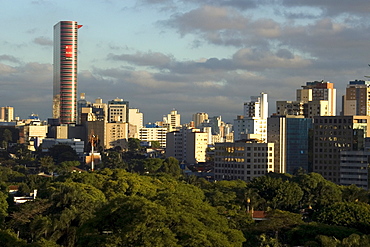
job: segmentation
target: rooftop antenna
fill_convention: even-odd
[[[94,148],[95,142],[96,144],[98,140],[98,136],[94,134],[94,132],[92,129],[91,135],[89,139],[90,139],[91,147],[91,171],[94,171]]]

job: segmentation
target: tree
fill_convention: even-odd
[[[135,194],[127,194],[116,197],[98,211],[95,217],[85,224],[81,231],[80,241],[77,246],[100,246],[104,245],[119,246],[219,246],[241,246],[245,239],[240,231],[229,227],[227,218],[219,215],[217,209],[211,206],[204,201],[205,197],[201,190],[197,187],[179,182],[168,177],[159,177],[159,180],[154,178],[146,177],[145,180],[147,186],[140,186]],[[154,187],[159,187],[153,195],[149,195],[145,192],[146,188],[150,184]]]
[[[161,172],[168,174],[176,178],[178,178],[182,173],[182,171],[179,165],[179,161],[175,158],[173,157],[169,157],[165,159],[162,166],[158,171]]]
[[[6,150],[8,146],[10,141],[11,143],[12,141],[12,133],[9,129],[5,129],[2,136],[3,138],[2,137],[3,141],[3,148],[6,148]]]
[[[49,153],[53,159],[56,164],[59,164],[65,161],[75,161],[79,160],[78,156],[76,152],[73,148],[68,145],[62,144],[57,144],[50,148],[49,149]]]
[[[327,180],[317,173],[311,173],[307,174],[302,174],[295,177],[293,179],[299,186],[302,190],[304,194],[302,198],[301,205],[304,206],[311,206],[315,209],[319,209],[328,205],[338,202],[342,201],[342,193],[339,186]]]
[[[362,232],[369,234],[370,232],[370,205],[365,203],[357,202],[339,202],[332,205],[328,206],[315,215],[314,216],[314,220],[326,224],[342,226],[349,227],[357,229]]]
[[[104,168],[108,168],[112,169],[121,168],[126,169],[127,167],[127,166],[123,160],[120,152],[112,151],[108,151],[102,155],[102,165]]]
[[[104,194],[101,191],[90,185],[73,182],[57,182],[48,187],[49,200],[53,203],[49,210],[52,214],[52,227],[53,231],[49,231],[46,239],[54,241],[64,246],[75,246],[77,234],[77,229],[94,215],[95,211],[101,207],[106,201]],[[42,221],[47,223],[47,219],[42,219]]]
[[[140,142],[140,140],[136,138],[129,138],[128,141],[128,152],[135,153],[139,151],[140,151],[141,147]]]
[[[262,176],[254,179],[248,186],[248,188],[256,189],[257,193],[266,201],[265,208],[270,207],[273,209],[280,209],[287,210],[296,209],[299,205],[299,203],[303,196],[303,192],[299,186],[295,183],[288,180],[284,180],[281,178],[275,178],[268,176]]]
[[[40,163],[42,171],[44,171],[48,173],[52,172],[53,170],[54,172],[55,167],[53,159],[51,156],[45,156],[40,158]]]
[[[160,148],[160,142],[158,141],[151,141],[151,148]]]

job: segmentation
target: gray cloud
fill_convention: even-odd
[[[118,55],[110,54],[108,55],[108,59],[125,61],[132,64],[142,66],[159,66],[161,67],[167,65],[171,62],[173,58],[170,56],[157,52],[150,52],[146,53],[138,52],[135,54],[124,54]]]
[[[45,37],[41,36],[43,37],[38,37],[33,40],[34,43],[42,46],[53,46],[53,41],[49,38]]]
[[[10,55],[6,55],[4,54],[5,55],[0,55],[0,61],[7,61],[15,63],[20,63],[19,59],[15,57]]]
[[[357,14],[364,15],[368,15],[370,8],[370,2],[366,0],[355,0],[351,1],[341,0],[327,0],[323,1],[319,0],[312,0],[308,1],[302,0],[282,0],[283,5],[290,7],[312,7],[319,8],[324,10],[325,14],[330,16],[339,15],[345,13]]]

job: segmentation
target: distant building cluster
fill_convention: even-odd
[[[319,173],[332,182],[343,185],[354,184],[367,190],[369,182],[368,176],[370,156],[370,132],[366,132],[370,121],[370,82],[361,80],[350,81],[342,100],[342,108],[340,114],[336,115],[336,90],[333,83],[325,81],[308,82],[296,91],[296,100],[276,101],[276,111],[269,116],[268,109],[268,95],[262,91],[259,96],[253,96],[245,103],[242,115],[236,116],[232,124],[223,122],[221,116],[210,116],[204,112],[193,113],[191,123],[181,124],[181,116],[175,108],[157,122],[144,124],[144,115],[139,109],[131,108],[129,102],[119,98],[104,102],[99,98],[92,102],[87,101],[83,92],[77,101],[77,31],[82,26],[72,21],[62,21],[54,26],[54,52],[53,117],[44,122],[34,115],[22,120],[14,118],[14,107],[6,106],[0,108],[0,128],[11,128],[19,130],[19,142],[27,144],[29,149],[33,151],[40,147],[47,148],[60,142],[72,146],[81,157],[90,156],[93,143],[95,148],[127,150],[128,138],[137,138],[146,146],[156,143],[158,149],[162,149],[167,157],[175,157],[182,165],[211,167],[208,174],[213,180],[226,180],[239,179],[248,181],[271,172],[294,174],[300,170]],[[92,137],[96,138],[92,144]]]

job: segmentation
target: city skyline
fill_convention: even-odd
[[[0,53],[0,106],[14,106],[16,116],[24,118],[34,112],[44,119],[52,117],[53,37],[53,24],[63,20],[72,20],[85,25],[79,34],[79,55],[78,70],[79,84],[78,93],[86,93],[86,98],[89,102],[101,97],[105,103],[118,97],[130,102],[130,106],[143,112],[145,123],[159,120],[173,108],[178,110],[185,122],[189,122],[193,113],[206,112],[211,116],[221,115],[225,121],[230,121],[243,112],[242,104],[252,96],[264,92],[268,94],[271,114],[277,100],[294,100],[293,93],[308,81],[323,80],[333,82],[337,91],[338,114],[341,98],[349,81],[364,78],[370,71],[368,67],[370,52],[368,41],[370,36],[367,12],[370,8],[368,1],[343,2],[323,1],[319,3],[283,0],[268,4],[257,1],[148,1],[92,1],[87,4],[83,1],[24,1],[20,3],[1,0],[0,20],[8,25],[1,28]]]

